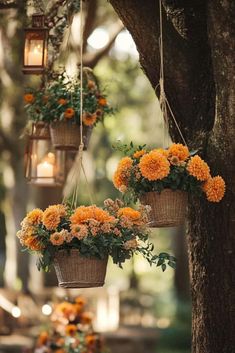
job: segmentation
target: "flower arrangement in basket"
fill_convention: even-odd
[[[103,209],[94,205],[90,206],[83,206],[73,209],[61,204],[49,206],[44,212],[38,208],[28,213],[21,223],[21,229],[17,234],[22,245],[29,251],[34,251],[39,255],[38,260],[38,267],[47,271],[52,263],[54,265],[60,286],[65,287],[92,287],[103,286],[105,277],[108,255],[112,258],[114,263],[121,267],[124,262],[132,257],[134,253],[141,254],[148,260],[150,264],[155,264],[165,270],[167,265],[175,268],[175,258],[165,253],[161,253],[158,255],[152,255],[153,246],[148,240],[149,231],[148,226],[148,207],[141,206],[139,210],[135,210],[130,207],[124,207],[123,203],[119,200],[114,201],[110,199],[105,201],[105,208]]]
[[[184,223],[187,201],[188,192],[199,196],[205,195],[208,201],[213,202],[218,202],[223,198],[225,191],[225,182],[221,176],[212,177],[210,173],[210,169],[208,165],[196,152],[190,153],[187,147],[181,144],[173,143],[169,148],[165,149],[160,148],[149,151],[145,150],[143,145],[136,149],[131,142],[130,147],[127,146],[119,147],[127,155],[119,163],[115,172],[113,180],[115,187],[127,197],[135,200],[140,199],[141,203],[150,205],[152,210],[151,215],[151,227],[174,226]]]
[[[107,351],[103,340],[101,336],[93,331],[92,320],[93,316],[91,312],[87,311],[86,307],[86,303],[83,297],[78,297],[73,301],[65,301],[55,305],[53,312],[50,318],[51,323],[48,329],[41,332],[37,340],[34,353],[46,353],[50,352],[65,353],[103,353]]]
[[[51,81],[42,88],[38,89],[27,89],[24,96],[25,106],[29,120],[33,122],[42,122],[50,125],[51,136],[54,147],[60,149],[64,149],[77,150],[80,143],[80,118],[82,119],[83,127],[84,146],[87,148],[92,129],[98,122],[102,121],[105,115],[113,113],[113,109],[108,104],[105,94],[100,91],[97,79],[89,68],[83,68],[83,111],[81,117],[80,110],[81,83],[79,78],[69,78],[64,71],[60,74],[53,73]]]

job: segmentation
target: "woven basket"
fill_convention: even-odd
[[[184,223],[186,214],[187,200],[187,193],[183,191],[179,190],[173,191],[170,189],[164,189],[160,194],[157,192],[150,192],[146,193],[140,197],[141,204],[150,205],[151,207],[151,220],[150,227],[170,227],[177,226]]]
[[[108,259],[100,260],[96,258],[87,258],[80,255],[78,249],[72,249],[69,254],[66,250],[60,250],[55,256],[54,261],[54,265],[59,284],[60,287],[69,288],[81,288],[100,287],[104,285],[105,278],[106,274],[107,262]]]
[[[32,127],[32,131],[30,135],[30,138],[35,139],[50,139],[50,134],[49,125],[42,122],[36,122],[38,123],[33,123]]]
[[[78,150],[80,143],[80,128],[79,126],[75,124],[71,124],[63,121],[59,121],[50,124],[50,128],[52,143],[54,147],[54,148],[62,150]],[[90,138],[92,131],[92,127],[84,126],[83,127],[83,136],[84,150],[87,150]]]

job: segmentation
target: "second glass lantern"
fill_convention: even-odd
[[[32,125],[32,130],[28,137],[28,141],[26,153],[26,162],[25,175],[29,183],[38,186],[50,187],[57,186],[62,186],[65,180],[65,151],[55,150],[53,148],[51,142],[49,127],[43,123],[36,123]]]

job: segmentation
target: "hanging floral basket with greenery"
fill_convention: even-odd
[[[105,93],[100,90],[98,81],[90,68],[83,68],[83,111],[81,116],[80,107],[81,83],[78,77],[69,78],[65,72],[52,74],[49,82],[39,89],[34,89],[28,88],[24,96],[25,106],[28,116],[29,121],[34,122],[43,122],[50,125],[51,136],[54,147],[58,149],[71,150],[77,150],[80,143],[80,119],[82,119],[83,127],[83,138],[84,148],[87,149],[92,130],[97,123],[102,121],[105,115],[112,114],[113,110],[108,103],[106,97]]]
[[[205,195],[208,201],[213,202],[219,202],[223,198],[225,191],[225,182],[221,176],[212,177],[210,173],[210,169],[207,163],[195,152],[190,153],[187,147],[181,144],[172,144],[169,148],[165,149],[159,148],[148,151],[142,146],[135,148],[131,142],[130,146],[127,145],[119,147],[126,155],[119,163],[115,172],[113,180],[115,187],[124,194],[128,200],[132,199],[136,202],[138,198],[143,204],[151,206],[151,227],[160,227],[175,226],[184,223],[188,196],[189,193],[200,196]]]
[[[91,287],[102,286],[104,282],[106,270],[107,260],[109,256],[113,259],[113,262],[121,267],[124,262],[135,254],[141,254],[147,259],[150,264],[155,264],[165,270],[167,265],[175,268],[175,258],[166,253],[161,253],[158,255],[152,255],[153,246],[148,240],[149,231],[148,224],[148,207],[142,206],[137,210],[126,206],[119,200],[113,201],[110,199],[106,200],[104,209],[94,205],[90,206],[81,206],[73,210],[68,206],[62,204],[49,206],[45,211],[39,209],[35,209],[27,214],[21,224],[21,229],[17,234],[23,247],[30,251],[35,251],[38,255],[38,267],[48,271],[51,264],[54,264],[60,286],[67,287]]]

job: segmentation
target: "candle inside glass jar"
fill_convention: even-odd
[[[49,184],[53,183],[53,175],[54,177],[53,165],[46,161],[43,162],[37,165],[37,183],[48,184],[49,182]]]

